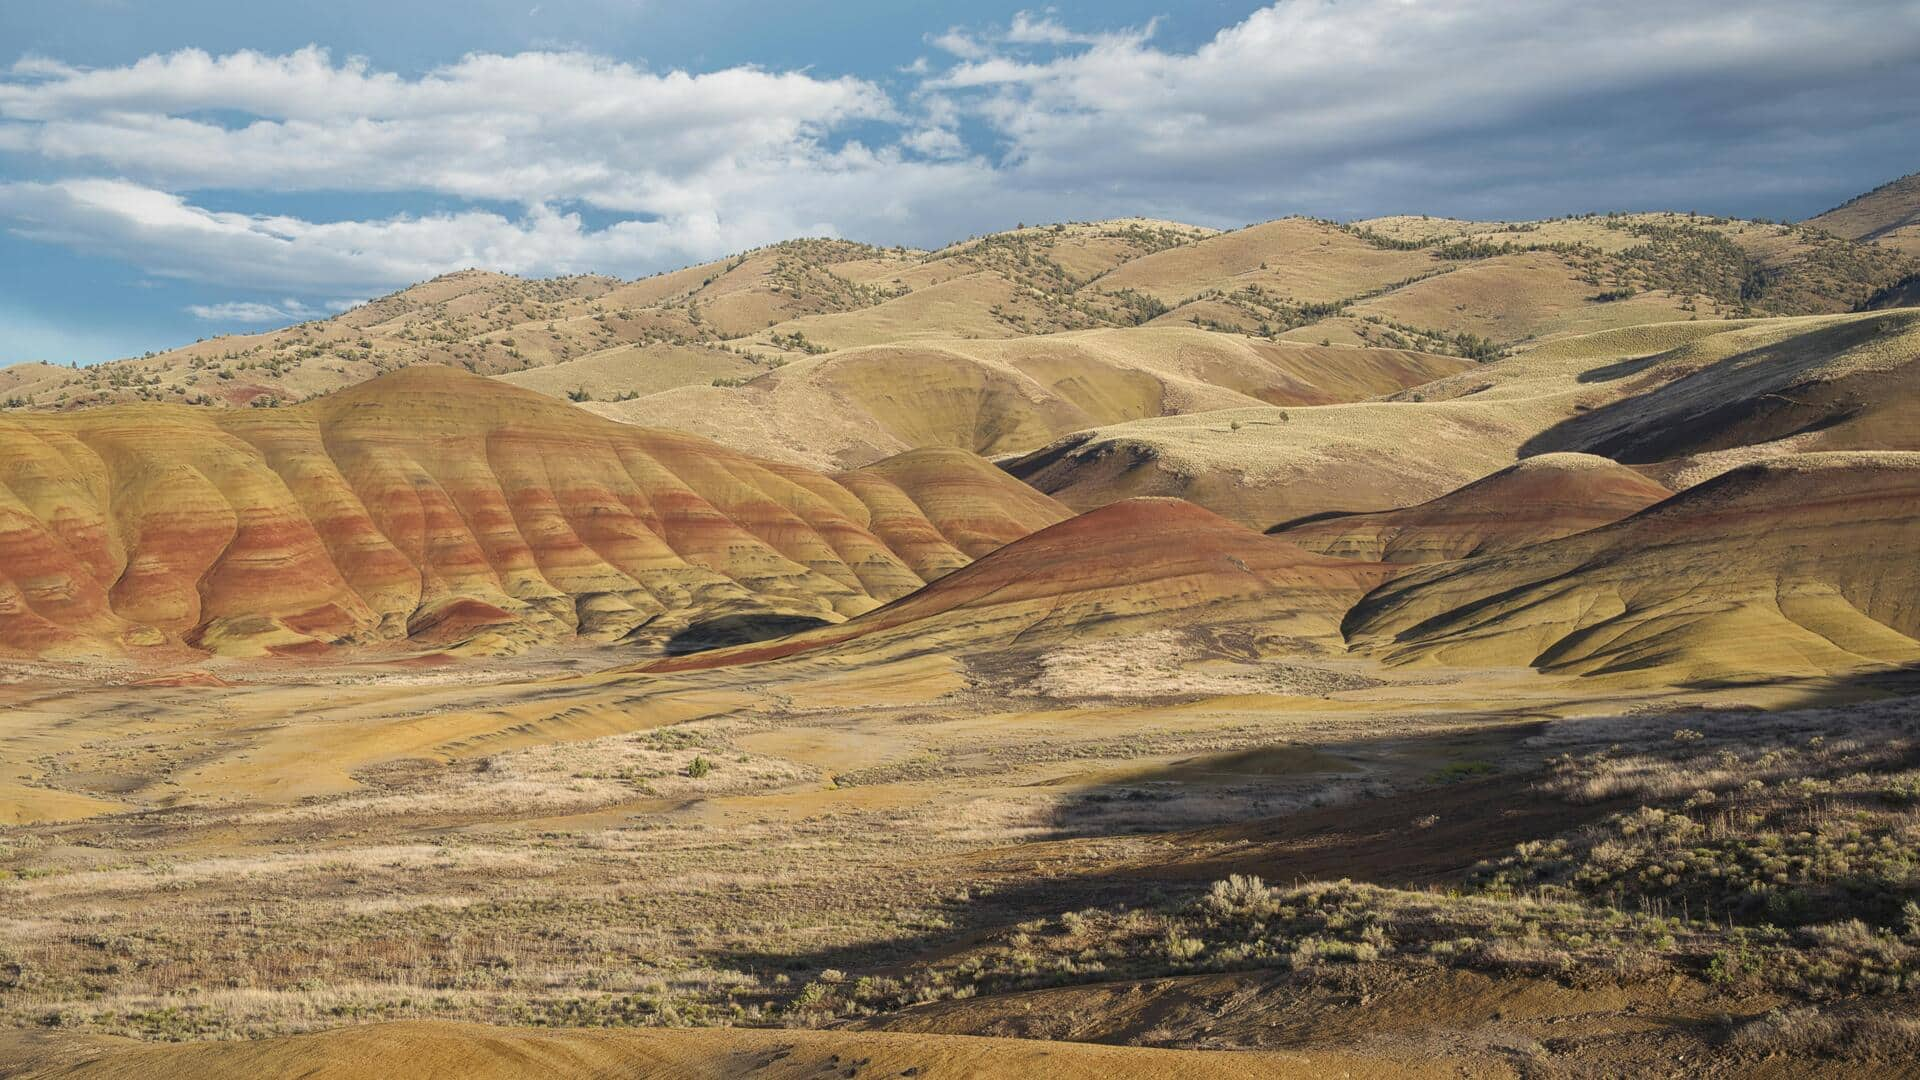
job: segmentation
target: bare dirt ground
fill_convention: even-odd
[[[917,1057],[863,1028],[1275,1053],[1230,1059],[1254,1075],[1421,1075],[1436,1067],[1484,1075],[1682,1071],[1721,1053],[1731,1030],[1793,1003],[1772,989],[1719,984],[1670,966],[1606,976],[1513,963],[1460,971],[1426,962],[1222,969],[1163,962],[1143,976],[1100,953],[1228,875],[1258,874],[1276,885],[1343,879],[1443,898],[1483,862],[1638,804],[1629,795],[1574,804],[1540,787],[1564,726],[1600,717],[1789,706],[1862,697],[1860,687],[1788,685],[1652,693],[1519,671],[1408,671],[1339,658],[1256,655],[1219,634],[1161,634],[963,662],[933,653],[853,670],[804,659],[666,677],[612,671],[618,652],[549,653],[488,665],[423,662],[95,674],[91,682],[27,672],[0,691],[0,967],[1,1075],[243,1075],[304,1042],[246,1043],[226,1057],[134,1055],[113,1037],[188,1042],[287,1035],[374,1023],[382,1038],[444,1039],[450,1022],[569,1028],[824,1026],[823,1033],[758,1033],[717,1047],[711,1032],[587,1037],[563,1051],[643,1075],[786,1075],[824,1055],[889,1064],[846,1075],[1019,1074],[1027,1044]],[[1051,919],[1074,973],[1008,977],[996,965]],[[1162,1059],[1086,1057],[1076,1050],[1047,1059],[1055,1075],[1162,1075]],[[506,1075],[491,1033],[464,1060],[468,1075]],[[325,1055],[349,1076],[375,1053],[363,1047]]]

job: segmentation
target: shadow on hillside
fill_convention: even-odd
[[[1588,384],[1609,382],[1641,372],[1656,365],[1666,358],[1664,353],[1651,356],[1627,359],[1579,373],[1576,377],[1576,383]]]
[[[1353,516],[1365,516],[1366,511],[1326,510],[1282,521],[1265,529],[1266,535],[1276,535],[1294,528],[1317,522]]]
[[[670,656],[684,655],[737,645],[760,642],[827,625],[828,620],[807,616],[764,613],[729,615],[692,623],[671,637],[664,645],[664,652]]]
[[[1857,413],[1863,386],[1858,380],[1837,380],[1817,393],[1786,395],[1782,391],[1811,376],[1822,362],[1889,332],[1883,320],[1866,320],[1825,327],[1728,356],[1691,373],[1563,420],[1523,443],[1519,457],[1559,451],[1580,451],[1608,457],[1626,464],[1643,464],[1705,451],[1774,440],[1842,423]],[[1587,372],[1580,382],[1609,381],[1634,374],[1664,359],[1664,355],[1619,362]]]

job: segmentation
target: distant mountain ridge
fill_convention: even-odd
[[[980,237],[930,252],[826,239],[795,240],[632,282],[591,274],[532,281],[474,269],[448,274],[324,320],[253,334],[222,336],[173,350],[81,369],[31,363],[0,369],[0,405],[17,409],[70,409],[124,401],[172,401],[210,407],[282,406],[416,364],[437,364],[526,382],[547,393],[601,401],[644,396],[680,386],[742,385],[789,361],[846,348],[933,340],[1005,339],[1145,325],[1180,326],[1234,336],[1407,350],[1479,358],[1569,334],[1698,316],[1819,314],[1851,310],[1918,273],[1920,181],[1908,176],[1798,227],[1677,213],[1586,215],[1535,222],[1477,222],[1404,215],[1347,224],[1291,217],[1226,232],[1146,218],[1036,226]]]

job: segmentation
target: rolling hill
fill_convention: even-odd
[[[1920,454],[1908,452],[1829,452],[1786,456],[1733,470],[1613,525],[1506,553],[1423,568],[1388,583],[1361,602],[1346,619],[1346,634],[1356,648],[1396,663],[1532,667],[1582,675],[1624,675],[1676,684],[1728,679],[1779,679],[1833,674],[1920,661],[1920,582],[1912,552],[1920,548]]]
[[[1287,636],[1299,650],[1315,640],[1337,645],[1339,620],[1352,603],[1392,572],[1387,566],[1318,556],[1283,541],[1258,535],[1191,504],[1169,499],[1135,499],[1081,515],[1009,544],[899,601],[855,619],[769,642],[656,662],[646,670],[662,672],[726,666],[799,655],[939,652],[966,655],[1037,644],[1170,628],[1258,623],[1263,633]]]
[[[754,453],[822,468],[857,466],[910,448],[948,445],[990,455],[1027,452],[1069,432],[1147,417],[1269,405],[1299,405],[1362,400],[1403,390],[1473,366],[1456,358],[1390,349],[1357,349],[1271,342],[1177,326],[1070,332],[1004,340],[951,339],[852,348],[793,362],[738,387],[690,386],[614,403],[588,402],[586,408],[616,420],[692,431]]]
[[[1394,510],[1428,501],[1532,455],[1572,450],[1626,460],[1671,489],[1684,487],[1751,459],[1806,450],[1920,449],[1920,434],[1910,422],[1920,370],[1920,311],[1897,309],[1881,312],[1768,320],[1688,321],[1625,328],[1557,340],[1384,399],[1319,407],[1244,409],[1133,421],[1071,434],[1007,464],[1012,473],[1079,510],[1139,495],[1178,496],[1260,529],[1325,513]]]
[[[1523,547],[1609,524],[1667,498],[1673,492],[1627,467],[1597,456],[1561,453],[1531,457],[1462,488],[1416,506],[1370,513],[1340,514],[1275,528],[1268,532],[1313,551],[1338,557],[1397,563],[1449,561]]]
[[[80,370],[41,362],[0,370],[0,402],[12,408],[63,410],[124,401],[165,401],[212,408],[287,405],[416,364],[451,366],[516,381],[547,393],[599,401],[646,396],[682,386],[738,385],[793,359],[870,346],[1003,339],[1148,325],[1314,343],[1369,346],[1482,358],[1568,335],[1683,318],[1834,313],[1892,296],[1920,267],[1903,239],[1912,202],[1902,180],[1805,225],[1781,225],[1677,213],[1589,215],[1535,222],[1477,222],[1425,217],[1382,218],[1344,225],[1296,216],[1226,232],[1146,218],[1024,227],[926,252],[831,239],[795,240],[632,282],[592,274],[536,281],[473,270],[445,275],[324,319],[254,334],[232,335]]]
[[[1910,255],[1920,256],[1920,173],[1914,173],[1890,182],[1809,220],[1807,224],[1846,239],[1890,247]]]

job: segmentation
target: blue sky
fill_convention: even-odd
[[[1449,0],[1283,0],[1279,3],[756,3],[745,0],[476,0],[460,4],[354,0],[299,6],[208,0],[11,0],[0,8],[0,361],[90,362],[315,316],[448,269],[477,265],[526,274],[596,271],[631,277],[799,234],[927,246],[1024,221],[1146,214],[1226,227],[1297,212],[1344,218],[1399,212],[1518,218],[1596,209],[1664,207],[1796,219],[1920,166],[1920,2],[1797,4]]]

